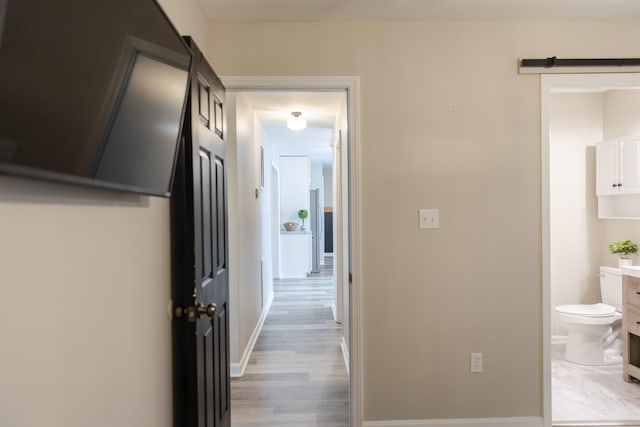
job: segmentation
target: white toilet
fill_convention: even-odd
[[[587,305],[580,304],[570,305],[560,305],[555,308],[556,318],[564,324],[568,330],[568,340],[565,351],[565,358],[571,362],[587,365],[607,365],[621,363],[621,344],[622,278],[620,269],[608,267],[600,267],[600,285],[602,297],[602,303]]]

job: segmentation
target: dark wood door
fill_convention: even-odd
[[[191,77],[190,97],[183,127],[183,142],[177,164],[171,203],[172,253],[173,347],[174,369],[174,425],[182,427],[230,427],[230,385],[228,319],[228,240],[225,153],[223,109],[224,87],[193,41],[186,38],[194,56]]]

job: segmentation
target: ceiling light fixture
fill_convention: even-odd
[[[291,112],[291,117],[287,121],[287,125],[288,129],[296,131],[302,130],[306,128],[307,124],[306,119],[302,117],[302,113],[298,111]]]

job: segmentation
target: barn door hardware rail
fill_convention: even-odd
[[[546,68],[561,67],[607,67],[616,66],[620,67],[627,66],[640,66],[640,58],[605,58],[583,59],[560,59],[554,56],[543,59],[521,59],[521,67],[542,67]]]

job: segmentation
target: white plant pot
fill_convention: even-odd
[[[628,266],[632,266],[632,260],[630,259],[624,259],[620,258],[619,260],[618,258],[618,267],[620,268]]]

